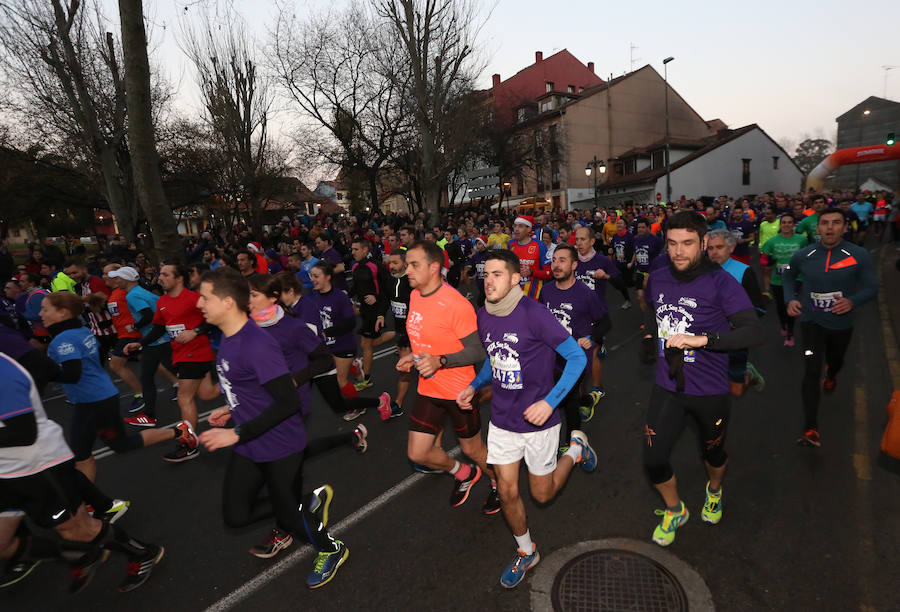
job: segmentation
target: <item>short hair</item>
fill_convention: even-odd
[[[794,214],[792,211],[788,210],[783,213],[779,216],[779,220],[783,219],[785,217],[789,217],[793,220],[792,221],[796,222],[796,219]]]
[[[289,290],[298,295],[302,294],[302,286],[299,280],[295,274],[285,270],[276,274],[274,277],[280,284],[281,294]]]
[[[715,229],[717,230],[712,230],[707,233],[707,241],[716,238],[720,238],[724,240],[726,244],[730,247],[734,247],[737,241],[735,237],[729,230],[725,229]]]
[[[840,215],[842,221],[846,222],[846,217],[844,213],[840,208],[831,207],[819,213],[819,217],[817,223],[822,221],[820,220],[826,215],[833,214]]]
[[[520,273],[521,267],[520,269],[521,263],[519,257],[514,252],[504,249],[499,250],[491,250],[485,257],[485,262],[493,260],[499,260],[504,262],[510,274]]]
[[[637,226],[642,224],[648,227],[649,229],[650,225],[650,224],[649,220],[645,217],[639,217],[636,222]]]
[[[189,270],[186,265],[182,262],[175,260],[167,260],[163,262],[163,265],[172,266],[174,269],[174,273],[176,277],[181,277],[186,284],[188,280],[190,275]]]
[[[596,234],[592,226],[580,226],[576,228],[576,234],[579,229],[583,229],[587,231],[588,235],[591,240],[595,239]]]
[[[420,248],[424,251],[428,264],[437,263],[442,266],[444,262],[444,251],[434,242],[426,240],[417,240],[410,246],[408,250]]]
[[[395,255],[399,257],[403,260],[405,261],[406,257],[406,249],[402,249],[398,248],[399,249],[393,249],[389,254],[389,256],[395,256]]]
[[[324,242],[325,242],[329,244],[333,244],[333,240],[326,234],[322,233],[318,235],[317,234],[316,238],[320,239]]]
[[[84,304],[81,297],[68,291],[58,291],[47,295],[44,299],[48,301],[50,305],[57,309],[69,312],[72,318],[78,318],[82,313],[84,308]]]
[[[201,277],[203,273],[210,270],[210,266],[206,263],[202,262],[198,262],[190,265],[189,268],[191,270],[195,270]]]
[[[329,277],[333,277],[334,273],[334,266],[328,261],[323,259],[319,259],[313,266],[313,268],[318,269],[325,275]]]
[[[202,283],[208,283],[212,285],[212,293],[221,299],[232,298],[240,311],[247,312],[249,305],[249,286],[247,281],[241,273],[231,268],[223,266],[220,266],[214,270],[209,271],[204,274],[201,280]]]
[[[41,275],[34,273],[27,273],[23,276],[30,282],[35,285],[40,285],[41,281]]]
[[[564,222],[559,225],[559,230],[567,230],[565,231],[571,232],[572,230],[572,226],[569,222]]]
[[[351,244],[358,244],[364,246],[368,249],[372,248],[369,240],[362,236],[357,236],[352,240]]]
[[[687,210],[682,210],[669,217],[667,221],[667,232],[676,229],[683,229],[697,233],[700,239],[707,233],[707,222],[706,218],[695,211]]]
[[[87,267],[86,262],[82,259],[70,259],[65,261],[63,268],[67,268],[73,266],[80,267],[78,268],[83,268]]]
[[[235,263],[238,257],[242,254],[246,255],[250,261],[255,263],[255,258],[248,249],[240,249],[235,252]]]
[[[574,246],[569,243],[565,242],[558,244],[554,250],[554,254],[561,251],[565,251],[568,252],[573,261],[578,261],[577,250]]]
[[[398,231],[398,233],[404,231],[405,231],[409,234],[415,237],[416,235],[416,230],[414,226],[410,225],[403,225]]]

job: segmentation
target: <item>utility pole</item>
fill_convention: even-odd
[[[639,58],[634,58],[634,51],[640,48],[632,43],[628,43],[630,44],[630,72],[633,72],[635,67],[635,63],[641,59]]]
[[[887,84],[889,72],[894,69],[900,68],[900,65],[883,65],[882,68],[884,71],[884,79],[883,94],[883,98],[887,99]]]

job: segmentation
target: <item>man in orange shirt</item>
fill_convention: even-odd
[[[145,404],[142,393],[142,387],[133,371],[127,367],[128,356],[124,353],[124,348],[128,343],[140,340],[141,333],[133,328],[134,320],[128,308],[126,300],[126,292],[121,288],[108,276],[109,272],[120,269],[121,264],[109,264],[103,268],[103,279],[106,284],[113,288],[106,300],[106,309],[111,317],[113,326],[117,335],[117,341],[110,353],[109,363],[111,368],[133,392],[133,399],[128,410],[129,414],[143,411]],[[98,305],[103,306],[101,301]]]
[[[466,501],[472,485],[479,480],[483,472],[491,478],[491,490],[482,510],[484,514],[496,514],[501,509],[494,472],[486,464],[487,450],[481,435],[481,420],[477,405],[463,410],[455,400],[475,376],[474,364],[483,362],[486,354],[478,334],[476,313],[471,304],[451,286],[442,282],[441,275],[443,252],[435,243],[423,240],[412,243],[406,254],[406,272],[412,288],[406,326],[412,352],[399,360],[396,367],[399,371],[409,372],[414,366],[419,373],[418,396],[410,418],[408,445],[408,457],[412,462],[436,470],[446,471],[455,477],[455,486],[449,502],[457,507]],[[436,441],[449,415],[463,452],[474,464],[460,462],[450,458]]]

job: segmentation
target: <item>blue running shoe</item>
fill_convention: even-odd
[[[329,552],[319,552],[314,563],[313,569],[307,576],[307,584],[308,588],[313,589],[318,588],[328,583],[335,575],[340,566],[344,563],[349,556],[349,549],[341,540],[336,540],[338,547],[337,551]]]
[[[510,589],[515,587],[524,579],[526,572],[536,566],[540,560],[540,556],[536,549],[536,544],[533,544],[533,549],[531,554],[527,554],[518,548],[516,556],[501,576],[500,583],[504,588]]]
[[[588,443],[588,439],[585,433],[579,430],[573,430],[570,440],[570,445],[579,445],[582,450],[580,465],[584,471],[589,473],[595,470],[597,465],[597,456],[593,449]]]
[[[442,474],[446,473],[445,471],[432,468],[416,463],[410,462],[414,470],[417,472],[425,474]]]
[[[145,402],[142,396],[134,396],[128,409],[127,408],[127,413],[132,414],[138,413],[143,411],[145,407]]]

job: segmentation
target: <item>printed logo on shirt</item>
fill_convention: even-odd
[[[174,340],[186,329],[184,324],[175,324],[173,325],[166,325],[165,328],[171,340]]]
[[[219,384],[226,397],[226,400],[230,408],[233,410],[241,404],[233,391],[232,386],[225,374],[229,371],[229,364],[227,360],[221,360],[216,366],[217,372],[219,379]]]
[[[333,327],[332,317],[331,319],[332,307],[329,305],[324,305],[319,311],[320,319],[323,330]],[[336,343],[337,338],[332,336],[326,336],[325,345],[332,345]]]
[[[98,344],[96,338],[92,335],[88,335],[82,340],[82,344],[89,353],[94,353],[98,352]]]
[[[595,290],[596,286],[595,280],[592,274],[597,270],[587,270],[584,274],[580,275],[576,275],[576,278],[588,286],[588,289]]]
[[[519,390],[523,389],[521,366],[519,359],[519,353],[508,344],[505,338],[516,334],[504,334],[504,340],[491,341],[489,332],[485,340],[488,344],[486,351],[490,360],[493,379],[505,390]]]
[[[69,355],[75,353],[75,348],[73,344],[67,342],[63,342],[57,346],[56,350],[57,354],[62,355]]]
[[[507,342],[518,343],[518,339],[517,334],[513,333],[505,333],[503,339]]]
[[[697,304],[695,298],[685,297],[681,297],[678,302],[680,306],[681,305],[687,306],[693,309],[697,309]]]
[[[117,302],[108,302],[107,305],[108,311],[112,317],[116,317],[120,315],[120,314]]]

